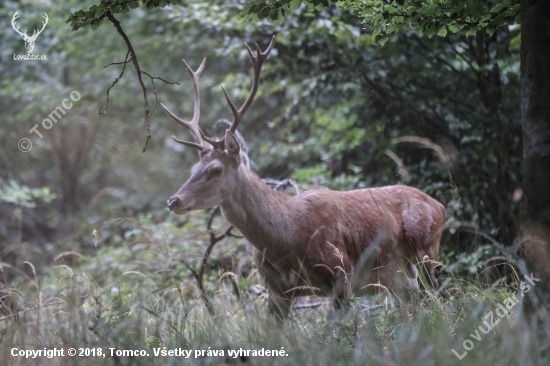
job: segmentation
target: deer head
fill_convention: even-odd
[[[200,110],[200,100],[199,79],[204,68],[206,59],[203,60],[197,71],[193,71],[183,59],[185,66],[192,79],[194,92],[194,110],[193,117],[189,122],[178,117],[161,103],[166,112],[177,122],[190,131],[194,142],[180,140],[173,135],[174,140],[178,143],[198,149],[200,153],[200,161],[192,168],[190,177],[178,191],[166,201],[169,209],[178,214],[184,214],[192,210],[204,209],[219,205],[226,196],[231,194],[232,189],[238,186],[238,169],[241,163],[240,147],[234,136],[236,130],[242,118],[252,103],[258,88],[261,70],[263,63],[274,46],[275,35],[266,49],[263,53],[256,43],[256,57],[245,42],[245,47],[249,54],[254,70],[253,82],[249,95],[241,107],[237,109],[231,100],[226,90],[221,86],[227,101],[233,113],[234,118],[230,126],[226,131],[224,138],[217,140],[206,137],[199,126]]]
[[[13,15],[11,23],[14,30],[19,34],[20,34],[25,43],[26,51],[28,53],[32,53],[36,40],[38,36],[44,29],[47,24],[49,19],[46,13],[44,16],[45,22],[41,23],[43,24],[41,31],[34,30],[32,35],[30,36],[27,35],[27,30],[23,33],[19,31],[19,25],[16,29],[16,20],[19,16],[17,10]]]

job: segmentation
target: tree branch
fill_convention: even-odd
[[[180,84],[176,82],[169,81],[161,77],[151,75],[140,67],[137,56],[129,38],[122,28],[120,23],[110,11],[106,13],[107,19],[111,22],[117,31],[122,37],[127,47],[127,54],[124,62],[112,63],[106,66],[107,67],[111,65],[123,64],[123,68],[119,76],[107,90],[107,100],[104,106],[98,111],[102,115],[106,115],[107,111],[108,97],[110,89],[115,85],[122,76],[127,63],[132,62],[135,70],[142,90],[144,103],[144,122],[147,128],[147,137],[142,151],[143,153],[147,150],[148,143],[151,137],[149,120],[156,108],[157,104],[157,97],[156,88],[154,82],[155,79],[160,80],[168,84]],[[147,94],[147,89],[142,78],[142,74],[144,74],[150,78],[152,85],[155,98],[155,102],[152,109],[150,109]],[[130,57],[128,60],[128,54]]]

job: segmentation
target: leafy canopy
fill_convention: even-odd
[[[91,6],[86,10],[82,9],[75,12],[76,13],[69,12],[69,16],[65,23],[70,23],[72,30],[75,31],[81,28],[85,28],[89,27],[93,30],[96,30],[107,16],[109,14],[115,15],[119,13],[124,14],[128,13],[131,9],[135,9],[139,7],[141,1],[135,0],[102,0]],[[177,0],[142,0],[142,4],[146,9],[162,8],[168,5],[177,3]]]
[[[338,0],[330,2],[342,10],[347,10],[360,17],[367,30],[372,30],[372,35],[376,41],[385,42],[389,35],[408,29],[416,29],[420,35],[432,36],[436,34],[445,37],[449,31],[455,33],[461,30],[467,35],[472,35],[481,30],[485,30],[488,34],[493,34],[496,29],[502,25],[520,23],[520,7],[519,0]],[[303,6],[307,6],[309,12],[323,9],[329,5],[329,0],[250,0],[240,13],[241,17],[256,19],[267,18],[281,22],[293,11]]]

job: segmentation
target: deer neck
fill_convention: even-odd
[[[269,187],[253,172],[241,163],[238,172],[237,186],[228,193],[225,200],[221,204],[222,213],[229,222],[241,231],[246,238],[258,249],[262,251],[269,246],[278,245],[278,250],[283,249],[291,242],[291,236],[294,231],[294,223],[291,217],[289,206],[290,197]]]

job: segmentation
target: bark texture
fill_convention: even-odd
[[[530,312],[545,316],[550,308],[550,0],[521,0],[522,13],[521,58],[521,104],[523,135],[524,160],[525,224],[525,252],[529,271],[533,272],[534,276],[541,279],[535,288],[536,298],[530,297],[526,309]]]

